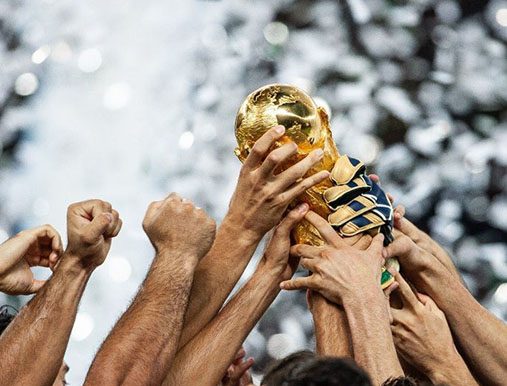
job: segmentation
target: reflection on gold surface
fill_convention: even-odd
[[[294,164],[314,149],[320,148],[324,149],[324,156],[321,162],[314,166],[306,175],[306,177],[324,169],[331,171],[339,155],[338,151],[333,140],[327,114],[323,108],[317,106],[311,98],[303,91],[293,86],[287,85],[274,84],[260,88],[249,95],[240,107],[236,118],[235,133],[238,145],[234,152],[242,162],[246,159],[254,144],[266,131],[277,125],[283,125],[286,129],[285,135],[275,145],[280,146],[284,143],[292,141],[298,145],[298,154],[284,165],[284,169]],[[294,201],[292,206],[305,202],[309,204],[311,209],[326,219],[331,212],[322,198],[323,191],[332,186],[331,180],[327,180],[310,189]],[[322,245],[323,241],[317,231],[308,223],[304,221],[294,231],[295,242],[315,245]]]

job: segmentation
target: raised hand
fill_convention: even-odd
[[[162,253],[169,249],[174,256],[175,251],[180,256],[195,258],[196,262],[204,256],[212,246],[215,237],[216,227],[214,220],[209,217],[204,210],[196,207],[189,201],[182,198],[175,193],[171,193],[166,199],[151,203],[148,209],[143,222],[143,227],[152,244],[158,253]]]
[[[33,229],[23,231],[0,245],[0,291],[14,295],[27,294],[31,294],[36,292],[45,284],[46,280],[36,280],[30,268],[36,266],[54,268],[62,254],[62,244],[60,236],[56,230],[50,225],[44,225]]]
[[[291,210],[274,230],[271,239],[261,260],[261,268],[265,269],[272,274],[277,275],[281,281],[290,279],[297,268],[299,259],[296,257],[290,257],[291,239],[290,237],[292,229],[303,219],[309,208],[307,204],[301,204],[295,209]]]
[[[308,212],[305,218],[316,228],[327,243],[327,245],[319,247],[304,245],[296,245],[291,248],[291,255],[301,257],[300,265],[313,273],[309,276],[297,278],[281,283],[281,289],[292,290],[307,288],[318,291],[330,301],[341,304],[346,300],[359,296],[366,292],[376,292],[381,291],[380,284],[381,268],[384,262],[383,255],[383,235],[380,234],[374,237],[369,247],[365,250],[360,250],[352,246],[347,245],[336,233],[326,220],[313,212]]]
[[[252,384],[252,379],[249,370],[254,364],[254,359],[252,358],[244,359],[246,354],[244,349],[242,347],[238,352],[236,357],[232,363],[227,370],[227,372],[222,380],[220,386],[248,386]]]
[[[122,222],[117,211],[113,209],[110,203],[97,199],[75,203],[69,206],[67,214],[67,223],[68,245],[65,253],[69,258],[73,258],[84,268],[88,270],[92,270],[101,265],[104,261],[110,249],[112,238],[117,236],[122,226]]]
[[[452,381],[458,380],[461,385],[476,385],[463,360],[455,347],[451,331],[444,314],[430,297],[424,294],[414,293],[408,284],[399,273],[393,272],[399,287],[398,292],[402,301],[402,309],[391,308],[392,320],[391,330],[397,351],[404,359],[426,375],[436,384],[456,384]]]
[[[329,171],[322,171],[305,178],[306,173],[318,162],[322,159],[323,153],[322,149],[317,149],[300,161],[286,170],[280,172],[280,169],[286,161],[297,153],[297,145],[293,143],[288,143],[272,151],[276,141],[282,137],[285,131],[284,126],[277,126],[265,133],[254,145],[241,170],[236,190],[231,201],[229,213],[230,218],[247,233],[258,240],[279,222],[291,201],[309,188],[325,180],[329,175]]]

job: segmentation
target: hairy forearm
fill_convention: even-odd
[[[428,275],[426,279],[428,293],[442,310],[445,314],[455,337],[464,356],[471,369],[480,381],[487,384],[496,385],[504,384],[507,370],[507,325],[497,318],[478,303],[458,279],[448,276],[441,275],[437,272],[433,275]]]
[[[137,385],[160,384],[163,380],[173,359],[177,349],[191,286],[196,258],[183,256],[176,261],[184,262],[180,265],[168,264],[168,258],[157,254],[145,280],[139,292],[129,308],[115,326],[103,344],[92,365],[86,380],[86,385],[99,385],[106,384],[111,385],[128,384]],[[178,253],[174,251],[168,251],[167,254]],[[167,256],[173,261],[175,256]]]
[[[0,337],[0,373],[2,377],[2,384],[17,385],[52,385],[61,367],[80,299],[91,273],[79,268],[72,262],[73,256],[63,256],[61,262],[51,278],[32,300],[28,303]]]
[[[475,386],[479,386],[467,367],[461,356],[456,352],[455,358],[445,358],[438,364],[438,368],[428,374],[427,374],[434,385],[452,385]]]
[[[402,376],[403,372],[396,354],[395,348],[391,333],[388,311],[385,298],[380,289],[377,291],[369,291],[365,289],[364,293],[359,297],[344,300],[344,307],[350,327],[354,356],[356,362],[366,370],[371,376],[374,385],[379,385],[389,378]]]
[[[317,292],[313,292],[312,297],[312,314],[314,322],[316,342],[316,350],[318,354],[324,356],[347,357],[352,357],[352,348],[350,342],[350,332],[345,312],[343,308],[329,301]]]
[[[194,281],[189,300],[189,304],[181,337],[179,347],[183,346],[193,338],[218,312],[243,273],[261,238],[239,229],[231,219],[226,217],[219,228],[212,248],[199,264],[194,275]]]
[[[258,268],[252,277],[245,285],[227,304],[213,320],[178,353],[174,365],[164,383],[165,386],[172,385],[187,385],[216,386],[223,376],[238,350],[252,329],[279,292],[279,281],[270,271]]]

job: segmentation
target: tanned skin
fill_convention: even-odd
[[[143,228],[154,246],[156,254],[148,273],[138,293],[130,306],[118,322],[102,345],[89,371],[85,385],[160,385],[165,377],[177,350],[195,269],[200,259],[209,251],[215,236],[215,223],[205,212],[173,193],[164,200],[153,202],[149,207],[143,222]]]
[[[428,295],[444,313],[466,362],[479,382],[490,385],[504,385],[507,371],[507,325],[489,312],[477,302],[463,284],[450,257],[437,243],[407,220],[404,218],[398,223],[395,241],[387,247],[387,256],[398,256],[404,276],[416,287],[417,291]]]
[[[368,249],[362,251],[348,245],[336,233],[327,221],[313,212],[309,212],[305,218],[316,228],[328,244],[321,247],[298,245],[291,247],[291,254],[301,257],[300,265],[312,272],[311,276],[297,278],[281,283],[282,289],[291,290],[308,288],[319,292],[329,300],[344,307],[350,329],[355,361],[368,371],[374,384],[380,384],[389,378],[403,376],[403,372],[397,357],[390,329],[390,318],[384,294],[380,286],[381,268],[384,262],[383,256],[383,235],[380,234],[374,237]]]
[[[98,200],[92,200],[71,205],[68,210],[67,217],[68,246],[57,265],[51,278],[38,292],[36,296],[27,304],[0,337],[0,372],[3,385],[52,385],[60,370],[79,302],[92,271],[104,262],[111,245],[111,239],[117,235],[122,225],[117,212],[108,203]],[[34,350],[37,354],[35,359]]]
[[[297,259],[289,259],[290,241],[290,233],[292,229],[304,216],[308,209],[308,204],[302,204],[287,215],[276,228],[272,238],[256,270],[250,279],[207,326],[178,352],[175,363],[164,383],[165,386],[172,385],[184,386],[188,385],[215,386],[219,383],[229,365],[233,361],[238,350],[249,333],[280,291],[279,285],[282,281],[290,278],[297,267]]]
[[[398,352],[402,357],[424,374],[435,384],[459,385],[468,386],[479,386],[476,382],[454,344],[452,335],[444,314],[429,296],[413,292],[409,285],[398,272],[393,272],[396,280],[399,284],[398,293],[402,301],[403,308],[399,309],[391,308],[393,319],[391,327],[395,344]]]
[[[307,289],[307,297],[309,309],[313,317],[316,342],[316,353],[322,356],[348,357],[353,358],[353,353],[352,344],[350,339],[351,335],[346,315],[343,306],[332,302],[327,299],[318,292]],[[344,239],[347,244],[351,245],[360,250],[364,250],[368,248],[371,243],[372,237],[366,233],[362,235]]]
[[[24,230],[0,245],[0,291],[13,295],[25,295],[35,293],[45,284],[46,280],[36,280],[30,268],[35,266],[54,268],[62,254],[62,242],[59,234],[51,225],[44,225],[33,229]]]
[[[263,236],[279,222],[291,201],[309,188],[329,177],[329,171],[323,171],[306,178],[302,178],[310,168],[323,158],[322,150],[315,150],[297,164],[278,174],[279,167],[298,151],[295,143],[288,143],[272,151],[277,140],[282,137],[285,131],[284,126],[277,126],[267,132],[257,141],[242,167],[235,192],[231,200],[229,210],[218,230],[215,242],[209,253],[203,258],[196,270],[183,331],[180,341],[180,347],[184,345],[200,331],[218,312],[239,279]]]

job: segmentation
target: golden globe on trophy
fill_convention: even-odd
[[[323,159],[307,173],[305,177],[326,169],[331,172],[330,179],[310,188],[293,202],[294,206],[305,201],[314,212],[325,218],[342,237],[359,237],[366,232],[372,235],[383,232],[386,245],[392,241],[393,207],[386,195],[379,185],[370,179],[366,173],[365,165],[359,160],[340,154],[333,139],[327,112],[321,107],[317,106],[311,97],[299,88],[290,85],[274,84],[262,87],[248,95],[238,111],[235,124],[235,133],[238,145],[235,152],[241,162],[245,160],[257,140],[268,130],[277,125],[283,125],[286,130],[285,134],[275,145],[280,146],[289,141],[295,142],[298,147],[297,154],[288,161],[285,167],[289,167],[297,162],[313,150],[320,148],[324,151]],[[315,228],[304,220],[295,229],[293,234],[295,242],[321,246],[324,242]],[[392,276],[384,267],[381,280],[382,288],[389,286],[393,281]],[[393,266],[398,266],[396,261],[390,261]]]

